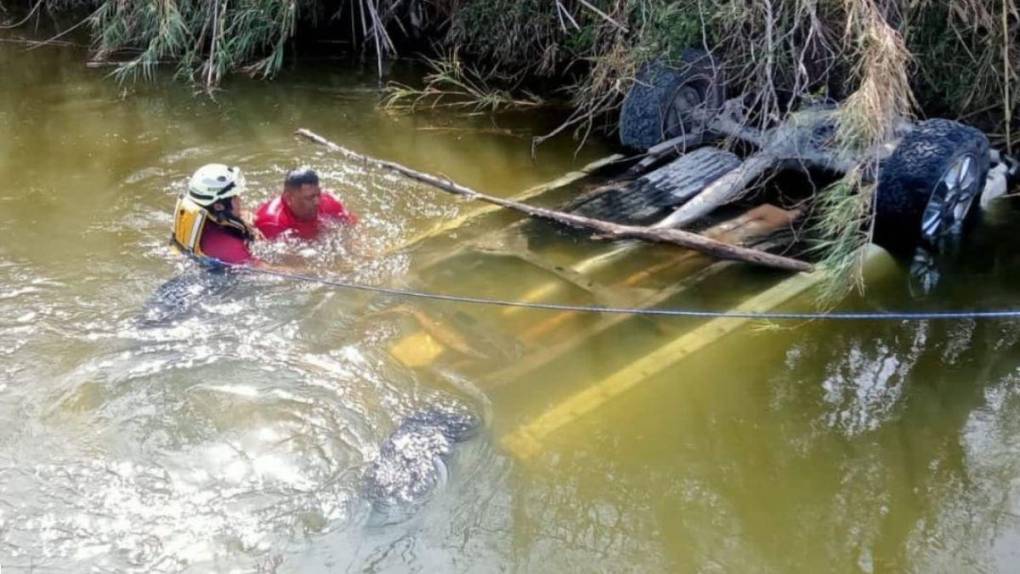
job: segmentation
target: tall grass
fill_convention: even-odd
[[[515,90],[493,87],[494,77],[479,73],[476,69],[463,64],[457,52],[442,57],[425,59],[425,63],[430,70],[424,77],[424,87],[418,88],[397,82],[387,84],[383,105],[385,109],[412,112],[424,108],[434,109],[439,108],[470,110],[476,112],[493,112],[506,109],[518,109],[538,106],[543,104],[542,98],[530,92],[522,91],[516,96]]]
[[[422,39],[437,47],[433,57],[457,52],[464,67],[486,70],[492,89],[511,91],[514,86],[539,85],[564,87],[577,112],[569,124],[581,133],[613,127],[613,114],[642,64],[660,56],[678,56],[684,48],[701,46],[711,49],[727,69],[732,91],[746,91],[763,122],[785,113],[787,101],[809,93],[842,100],[859,91],[864,94],[852,100],[856,106],[873,105],[869,113],[854,117],[885,117],[904,108],[900,103],[873,99],[878,90],[909,95],[912,87],[921,113],[965,118],[1012,147],[1017,89],[1012,89],[1020,72],[1019,0],[615,0],[4,0],[8,24],[35,7],[35,19],[74,10],[89,16],[95,57],[117,63],[119,79],[149,78],[156,66],[172,64],[181,77],[212,86],[229,73],[242,72],[268,77],[280,70],[298,37],[311,32],[344,42],[362,56],[380,61],[404,50],[419,52]],[[867,138],[857,123],[844,134]],[[901,71],[888,75],[880,72],[894,68]],[[883,52],[894,59],[880,62]]]

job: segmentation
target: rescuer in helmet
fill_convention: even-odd
[[[172,241],[182,251],[201,260],[235,265],[255,262],[248,245],[255,237],[255,231],[240,217],[241,209],[240,195],[245,190],[245,181],[239,168],[218,164],[208,164],[198,169],[189,181],[187,191],[179,197],[175,208]]]

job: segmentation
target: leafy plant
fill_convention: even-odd
[[[424,78],[424,87],[416,88],[397,82],[391,82],[385,87],[386,95],[383,101],[384,107],[391,110],[412,111],[422,108],[458,108],[493,112],[506,109],[515,109],[538,106],[544,103],[539,96],[526,92],[516,98],[510,90],[491,87],[490,79],[472,68],[464,65],[457,53],[454,52],[444,58],[426,59],[426,64],[431,70]]]

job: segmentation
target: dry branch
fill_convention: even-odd
[[[652,242],[671,243],[723,259],[741,261],[758,265],[793,271],[812,271],[812,266],[806,262],[761,251],[737,246],[710,239],[697,234],[675,229],[654,229],[645,227],[622,225],[530,205],[484,194],[443,178],[417,171],[397,163],[369,157],[345,148],[306,129],[298,129],[296,134],[352,159],[393,171],[411,179],[469,199],[483,201],[518,211],[531,216],[551,220],[573,227],[593,230],[608,238],[619,239],[638,239]]]

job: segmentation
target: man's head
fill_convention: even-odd
[[[315,171],[307,167],[302,167],[289,171],[285,179],[282,196],[284,202],[298,220],[313,220],[317,218],[321,192],[318,176]]]

